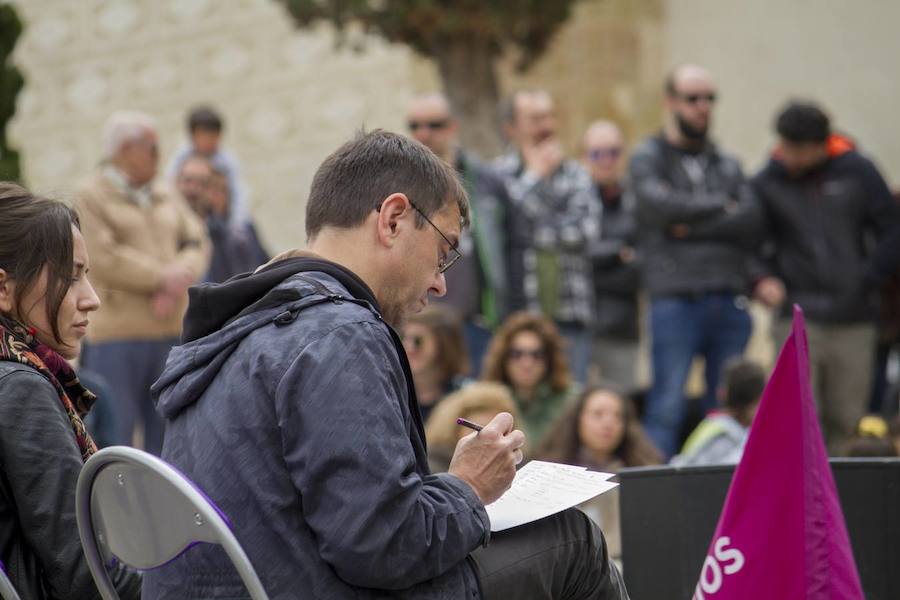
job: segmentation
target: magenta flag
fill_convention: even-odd
[[[802,310],[795,305],[792,332],[785,342],[764,393],[741,460],[737,467],[694,594],[694,600],[855,600],[864,598],[836,489],[818,422],[810,383],[808,346]]]

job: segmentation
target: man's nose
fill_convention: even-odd
[[[447,291],[447,287],[445,275],[442,273],[438,273],[432,286],[430,290],[433,295],[437,297],[441,297],[445,295]]]

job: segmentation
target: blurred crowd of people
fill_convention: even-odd
[[[760,172],[746,178],[738,161],[709,136],[718,92],[711,74],[699,65],[681,65],[663,81],[665,122],[659,132],[630,146],[618,124],[600,120],[586,127],[577,158],[567,156],[558,132],[554,99],[545,89],[515,91],[499,108],[509,151],[487,162],[460,145],[458,119],[444,94],[430,93],[413,97],[406,110],[407,133],[447,163],[397,135],[448,172],[453,165],[469,197],[468,227],[455,245],[409,200],[451,248],[434,273],[448,291],[398,327],[423,421],[431,471],[448,471],[458,441],[471,432],[456,423],[459,417],[484,425],[505,411],[526,434],[524,458],[563,462],[613,473],[629,466],[731,464],[739,461],[768,377],[765,367],[743,358],[752,328],[749,304],[757,301],[772,311],[776,344],[786,338],[793,303],[806,312],[814,393],[828,450],[838,456],[897,456],[900,452],[897,381],[888,366],[900,342],[900,209],[877,169],[850,137],[834,131],[826,111],[813,101],[790,101],[775,115],[773,152]],[[237,160],[223,145],[224,121],[214,108],[200,105],[186,115],[186,141],[160,176],[158,131],[152,116],[127,110],[110,115],[103,132],[103,161],[79,186],[71,207],[36,197],[10,183],[0,191],[7,208],[0,221],[0,356],[5,375],[30,367],[57,384],[37,395],[26,385],[5,381],[0,440],[20,450],[44,436],[52,442],[33,468],[21,460],[15,482],[28,483],[45,472],[67,477],[66,494],[41,496],[54,502],[70,495],[77,463],[101,446],[129,443],[159,455],[166,427],[151,398],[172,348],[180,343],[189,295],[196,328],[215,331],[225,325],[217,315],[233,313],[211,304],[210,286],[229,280],[234,287],[271,257],[258,236]],[[45,310],[70,318],[75,343],[68,344],[56,325],[46,325],[60,348],[82,348],[45,356],[21,350],[47,331],[21,326],[39,303],[28,299],[44,267],[23,262],[36,243],[47,245],[51,265],[75,262],[75,277],[61,297],[43,281]],[[620,559],[619,497],[614,490],[580,507],[603,528],[611,558]],[[20,398],[27,397],[38,410],[67,412],[52,433],[20,424]],[[641,390],[637,373],[639,340],[649,337],[651,384]],[[704,396],[688,399],[685,389],[693,363],[704,359]],[[260,303],[284,301],[275,294],[232,312],[242,316]],[[36,521],[60,508],[36,506]],[[126,573],[119,582],[124,590],[137,584]],[[80,550],[73,544],[56,552],[75,556]],[[62,233],[43,223],[52,216]],[[77,375],[67,361],[78,359]]]
[[[896,392],[886,379],[886,360],[898,336],[892,321],[880,321],[878,294],[886,320],[896,306],[897,265],[900,260],[897,207],[877,169],[846,136],[833,132],[826,112],[814,102],[791,102],[775,117],[775,146],[767,165],[752,178],[745,177],[737,160],[708,137],[718,90],[710,73],[698,65],[681,65],[664,82],[665,123],[660,132],[628,149],[621,128],[609,120],[590,123],[583,136],[580,159],[567,157],[558,134],[553,97],[542,89],[520,90],[499,107],[510,151],[487,163],[459,144],[459,124],[445,95],[430,92],[411,99],[406,114],[409,134],[456,168],[469,193],[474,217],[458,246],[460,260],[446,273],[448,293],[404,331],[424,417],[447,396],[479,376],[508,386],[535,449],[556,415],[589,383],[608,381],[632,394],[637,392],[638,344],[644,312],[651,346],[652,385],[641,397],[643,423],[651,440],[667,458],[681,450],[689,404],[684,389],[691,366],[698,355],[705,360],[705,396],[699,400],[699,415],[717,408],[719,375],[727,362],[743,353],[752,330],[748,305],[753,298],[775,311],[774,339],[784,339],[789,305],[799,303],[809,318],[815,392],[830,450],[840,453],[866,411],[894,413]],[[136,441],[153,452],[161,447],[162,427],[147,393],[178,337],[188,288],[200,282],[220,282],[265,263],[269,257],[255,230],[237,159],[222,146],[223,119],[212,107],[193,108],[187,119],[188,140],[172,158],[164,177],[158,177],[158,137],[152,117],[135,111],[114,114],[105,126],[103,165],[81,186],[76,200],[105,310],[95,320],[82,361],[88,378],[118,400],[97,435],[108,442]]]
[[[701,416],[720,408],[722,370],[744,353],[753,326],[748,308],[753,299],[773,310],[775,342],[785,339],[791,304],[799,304],[807,312],[813,367],[813,383],[829,451],[844,454],[866,412],[896,414],[897,392],[886,384],[885,359],[897,336],[889,314],[899,305],[895,290],[900,256],[900,224],[896,202],[874,164],[857,150],[851,138],[833,131],[827,113],[813,101],[790,101],[774,118],[775,145],[767,164],[754,177],[745,177],[738,161],[708,136],[718,91],[709,72],[696,64],[674,68],[664,83],[665,122],[661,131],[627,151],[621,128],[609,121],[593,122],[584,133],[581,161],[566,157],[557,130],[553,98],[538,88],[516,92],[500,108],[511,150],[489,163],[479,162],[458,143],[458,124],[445,97],[433,93],[414,98],[406,113],[410,134],[459,169],[469,188],[474,227],[460,244],[462,259],[447,275],[449,294],[435,301],[459,316],[472,370],[454,376],[475,375],[508,385],[534,449],[540,446],[546,429],[584,385],[606,380],[636,393],[637,350],[645,297],[653,383],[642,397],[643,424],[650,439],[667,459],[681,451],[689,405],[684,388],[695,357],[704,358],[706,391],[697,411]],[[703,426],[746,429],[752,419],[745,400],[730,399],[723,409],[729,420],[715,419]],[[761,390],[764,380],[760,366],[736,366],[735,381],[753,380]]]
[[[661,131],[629,148],[621,127],[610,121],[591,122],[583,135],[580,157],[567,157],[558,132],[554,99],[543,89],[514,92],[499,108],[509,151],[487,163],[459,144],[459,123],[445,95],[430,92],[411,99],[406,114],[408,133],[456,169],[470,196],[471,227],[461,235],[453,268],[446,272],[447,294],[407,322],[401,331],[429,441],[432,469],[445,470],[462,430],[456,417],[485,423],[500,411],[510,412],[527,435],[526,455],[610,471],[667,462],[685,465],[737,462],[768,374],[761,366],[742,359],[752,328],[749,306],[754,299],[773,311],[775,342],[785,339],[792,303],[803,307],[808,321],[814,391],[827,444],[832,454],[896,452],[887,422],[865,417],[868,411],[889,418],[897,412],[897,385],[887,377],[888,356],[898,343],[900,227],[897,204],[877,169],[848,136],[834,132],[826,112],[813,101],[790,101],[775,117],[773,152],[761,172],[746,178],[738,161],[709,136],[718,91],[711,74],[698,65],[681,65],[663,81],[665,120]],[[159,453],[165,429],[149,394],[180,334],[190,286],[224,281],[268,262],[269,255],[258,237],[236,158],[222,146],[223,118],[211,107],[201,106],[187,115],[187,140],[160,177],[157,129],[151,116],[136,112],[115,113],[104,128],[104,162],[79,188],[75,201],[103,309],[94,318],[81,360],[81,377],[100,397],[89,424],[100,444],[127,443]],[[603,525],[616,556],[617,496],[611,493],[585,509]],[[701,420],[694,430],[685,385],[696,357],[705,363],[705,395],[693,400]],[[638,389],[638,344],[643,331],[649,336],[652,378],[649,389]]]

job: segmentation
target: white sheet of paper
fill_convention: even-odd
[[[619,484],[607,481],[615,474],[587,471],[584,467],[539,461],[531,461],[518,471],[510,488],[497,501],[485,507],[490,519],[492,532],[501,531],[543,518],[577,505],[614,488]]]

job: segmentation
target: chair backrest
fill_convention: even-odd
[[[20,600],[20,597],[14,588],[6,572],[5,566],[0,560],[0,599],[5,600]]]
[[[231,530],[227,519],[209,498],[185,476],[166,462],[152,455],[130,447],[114,446],[99,451],[86,462],[79,476],[76,492],[76,513],[79,532],[87,561],[95,582],[104,600],[117,600],[117,595],[104,565],[112,557],[132,567],[144,570],[162,566],[176,559],[192,545],[202,542],[220,544],[231,560],[253,600],[267,600],[267,596],[253,567]]]

